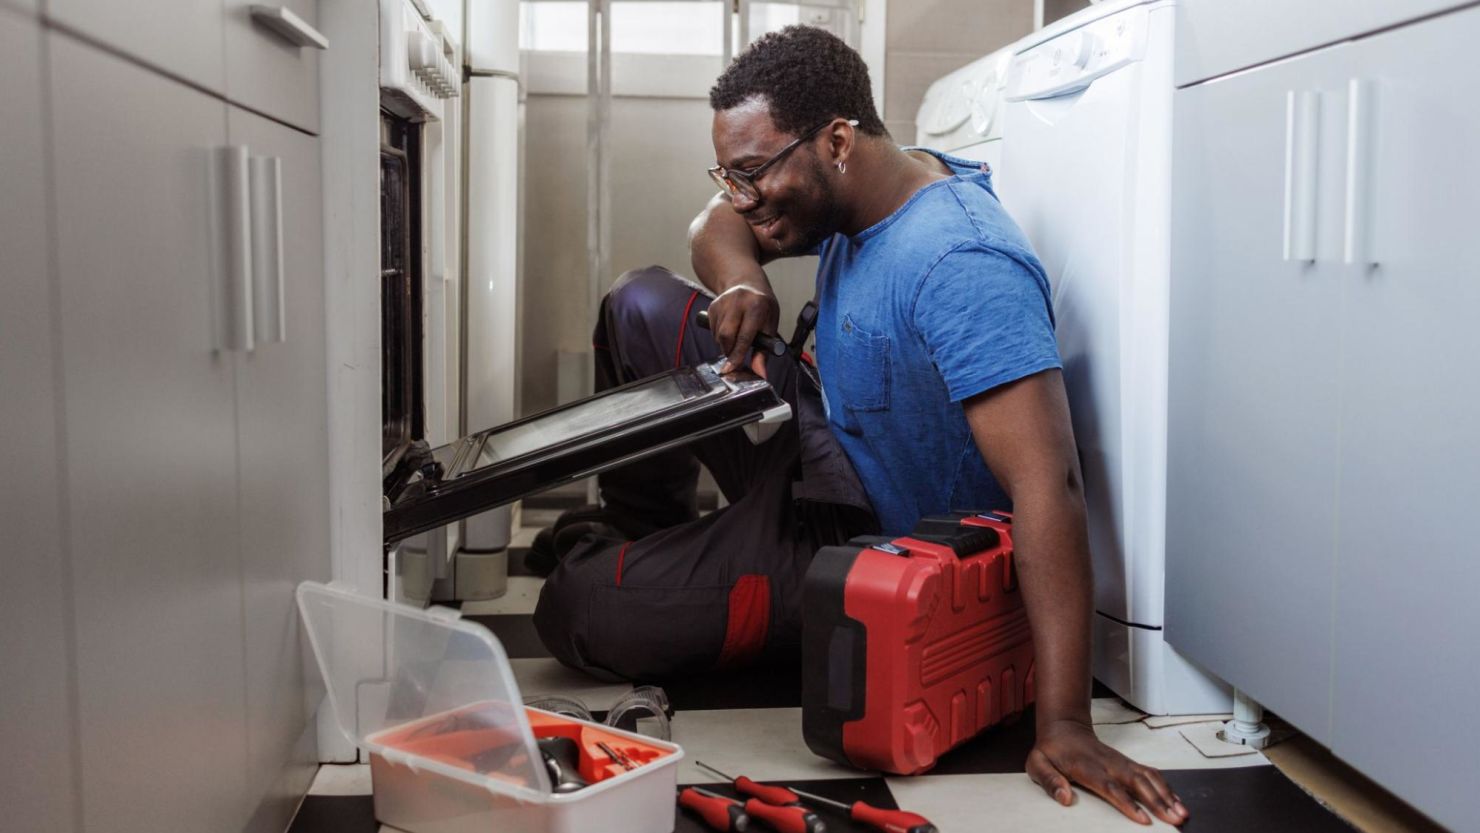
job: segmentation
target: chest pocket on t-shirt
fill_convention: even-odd
[[[877,335],[860,328],[850,315],[845,313],[839,340],[837,386],[843,406],[854,411],[880,411],[889,409],[891,381],[890,341],[887,335]]]

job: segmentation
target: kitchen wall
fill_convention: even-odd
[[[576,61],[584,73],[584,55],[552,56],[524,64],[527,84],[523,294],[523,413],[533,413],[556,405],[558,353],[589,351],[591,330],[585,311],[587,286],[586,233],[586,103],[583,74],[578,85],[570,81],[569,61]],[[716,190],[704,170],[714,164],[707,89],[719,72],[719,58],[635,56],[615,62],[612,113],[612,274],[605,279],[603,289],[625,270],[656,264],[690,275],[687,226]],[[813,257],[775,263],[767,270],[782,302],[782,332],[788,335],[797,310],[813,293]]]
[[[522,359],[522,412],[528,414],[556,405],[559,353],[588,351],[591,327],[586,318],[586,117],[584,54],[525,53],[526,142]],[[681,273],[688,273],[687,225],[714,190],[703,170],[713,164],[707,89],[720,70],[719,58],[692,56],[627,56],[615,54],[612,118],[612,276],[648,264],[661,264]],[[935,79],[1032,31],[1034,0],[888,0],[884,11],[883,89],[885,122],[897,142],[914,141],[914,116],[926,89]],[[767,269],[783,305],[781,331],[788,336],[798,308],[813,295],[813,258],[778,261]],[[1046,0],[1058,15],[1086,0]],[[864,53],[870,54],[870,19],[864,19]]]
[[[889,0],[887,12],[885,47],[885,123],[895,140],[901,143],[912,143],[915,136],[915,116],[925,92],[934,81],[947,73],[1014,41],[1033,31],[1034,0]],[[1050,3],[1086,3],[1082,0],[1044,0]]]

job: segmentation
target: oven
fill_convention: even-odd
[[[380,252],[379,265],[381,384],[381,471],[383,495],[410,469],[421,464],[426,448],[444,443],[461,434],[461,339],[460,200],[461,50],[450,28],[432,16],[425,0],[379,0],[379,24],[379,164]],[[453,526],[384,546],[385,594],[387,598],[424,606],[438,594],[438,582],[450,586],[460,530]]]

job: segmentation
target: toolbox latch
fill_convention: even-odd
[[[907,557],[911,554],[908,548],[901,547],[893,543],[886,542],[871,545],[871,549],[883,552],[892,555]]]

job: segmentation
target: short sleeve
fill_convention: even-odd
[[[980,393],[1042,371],[1062,366],[1056,343],[1048,284],[1040,266],[1030,254],[993,248],[976,242],[956,247],[941,258],[924,277],[915,301],[913,320],[931,358],[945,382],[952,402],[959,402]]]

